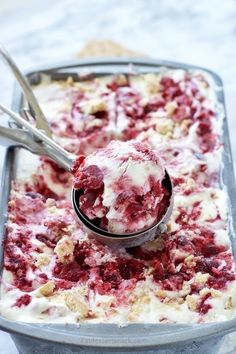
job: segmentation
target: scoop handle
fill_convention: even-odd
[[[71,154],[64,149],[45,134],[40,130],[36,128],[24,119],[18,114],[9,109],[0,103],[0,108],[4,113],[8,114],[11,118],[28,131],[36,138],[42,143],[43,150],[44,154],[48,156],[68,171],[71,172],[71,168],[75,158],[75,155]],[[30,146],[29,149],[30,151]]]
[[[9,67],[12,71],[14,75],[21,87],[27,100],[36,116],[36,126],[37,128],[45,131],[45,134],[51,137],[51,131],[49,127],[43,112],[42,111],[34,94],[29,84],[24,76],[19,69],[14,61],[6,50],[1,46],[0,47],[0,54],[4,60],[4,61]]]

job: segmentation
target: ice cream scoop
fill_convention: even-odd
[[[122,142],[124,141],[112,141],[105,147],[96,150],[88,156],[79,156],[75,162],[72,168],[74,175],[74,188],[82,191],[79,201],[80,208],[85,215],[95,224],[100,228],[114,234],[125,234],[138,232],[151,226],[162,217],[167,207],[169,196],[169,191],[162,183],[165,177],[165,170],[157,151],[151,149],[151,147],[146,143],[133,140]]]
[[[166,229],[166,224],[171,214],[173,206],[173,189],[169,174],[164,168],[156,152],[152,151],[146,144],[135,142],[127,142],[113,141],[105,148],[101,149],[87,157],[78,157],[68,152],[51,139],[42,131],[36,128],[20,116],[0,103],[0,109],[16,121],[23,129],[15,129],[5,128],[0,130],[1,135],[16,142],[20,145],[35,153],[48,156],[61,166],[74,175],[76,183],[72,189],[72,201],[74,209],[79,219],[94,237],[104,243],[114,246],[131,247],[139,245],[153,238]]]

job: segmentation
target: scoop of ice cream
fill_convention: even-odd
[[[135,232],[149,227],[162,217],[166,207],[168,192],[162,183],[165,175],[165,171],[157,152],[152,150],[147,144],[135,141],[122,142],[118,141],[112,141],[105,148],[99,149],[87,157],[81,156],[78,157],[73,167],[74,177],[74,188],[83,190],[80,199],[80,207],[84,214],[101,228],[116,234],[120,234]]]

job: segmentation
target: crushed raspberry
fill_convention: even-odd
[[[207,299],[211,297],[210,293],[206,295],[205,295],[201,300],[197,307],[197,311],[201,314],[203,315],[207,313],[212,307],[211,305],[206,303]]]
[[[127,81],[123,83],[118,82],[115,80],[114,80],[110,83],[107,84],[107,88],[108,88],[113,91],[117,91],[118,89],[118,88],[122,87],[126,87],[129,86],[129,82],[127,78]]]
[[[77,242],[74,249],[74,261],[67,264],[57,263],[53,270],[54,277],[61,279],[63,281],[57,281],[57,288],[71,288],[75,282],[82,282],[86,281],[89,277],[91,267],[85,262],[86,258],[91,255],[91,245],[86,242]]]
[[[14,277],[14,283],[16,287],[23,291],[31,291],[32,289],[32,281],[27,279],[27,271],[29,267],[28,264],[27,259],[22,255],[17,254],[16,251],[17,249],[15,245],[9,241],[5,244],[5,251],[4,266],[6,270],[11,271]]]
[[[165,273],[164,268],[161,262],[157,260],[154,260],[152,263],[153,268],[154,266],[154,271],[152,272],[154,280],[156,281],[163,280],[165,276]]]
[[[198,127],[199,131],[198,129],[199,135],[203,135],[211,133],[211,122],[208,120],[201,120]]]
[[[209,286],[210,286],[216,289],[225,289],[228,283],[235,280],[235,274],[230,271],[227,269],[221,270],[223,271],[214,272],[214,269],[212,269],[212,273],[214,274],[209,280],[208,282]]]
[[[103,172],[95,165],[89,165],[91,166],[84,167],[81,172],[77,171],[75,174],[74,187],[78,189],[85,188],[86,190],[95,189],[101,188],[101,187],[103,183]]]
[[[70,175],[67,171],[60,167],[53,161],[47,158],[43,157],[41,157],[42,161],[42,168],[46,168],[46,170],[49,165],[51,169],[50,177],[53,182],[57,184],[60,183],[64,184],[65,185],[69,184],[70,186]]]
[[[26,191],[29,192],[35,192],[41,195],[45,198],[51,198],[56,200],[59,198],[57,194],[50,189],[47,185],[42,175],[37,175],[34,180],[32,185],[28,183],[26,183]]]
[[[117,260],[119,272],[120,272],[122,279],[127,279],[127,280],[131,279],[135,279],[138,280],[142,279],[143,272],[144,268],[144,264],[138,260],[132,259],[127,259],[123,258],[125,259],[119,259]]]
[[[161,108],[164,108],[166,103],[165,100],[161,97],[156,97],[152,99],[144,106],[144,112],[147,114],[151,112],[156,111]]]
[[[47,274],[43,273],[41,273],[37,276],[40,276],[38,277],[42,279],[42,281],[47,281],[48,279],[48,278]]]
[[[117,269],[117,265],[116,262],[110,262],[103,264],[99,269],[101,278],[104,283],[108,283],[110,288],[114,288],[117,289],[122,280],[122,277],[119,271],[119,269]]]
[[[71,170],[74,175],[76,173],[78,169],[82,164],[85,159],[85,156],[83,155],[79,155],[75,160],[73,163]]]
[[[139,280],[143,279],[144,265],[143,263],[137,260],[133,259],[118,258],[115,262],[107,262],[99,266],[99,272],[96,281],[91,283],[90,286],[101,294],[106,294],[104,293],[109,292],[112,290],[117,290],[124,279],[125,280],[131,280],[135,282],[139,281]]]
[[[54,233],[58,235],[63,228],[64,233],[66,232],[65,230],[68,225],[67,222],[58,216],[55,217],[50,217],[43,222],[44,226],[45,226],[49,229],[51,233]]]
[[[74,258],[77,264],[78,264],[83,267],[86,267],[85,260],[85,259],[91,255],[91,247],[89,243],[85,242],[77,242],[74,249]]]
[[[175,178],[177,177],[172,177],[172,182],[174,186],[174,187],[179,186],[179,185],[184,183],[185,181],[185,179],[181,177]]]
[[[53,271],[53,275],[57,278],[64,280],[67,280],[75,283],[76,282],[83,281],[87,279],[87,272],[82,269],[80,265],[76,262],[72,262],[72,263],[65,264],[61,264],[59,263],[54,267]]]
[[[54,249],[54,248],[56,245],[56,240],[54,240],[54,241],[50,239],[48,234],[37,233],[35,236],[37,240],[38,240],[46,245],[50,248]]]
[[[195,202],[197,203],[194,203],[191,209],[191,210],[186,209],[182,207],[179,207],[178,212],[179,210],[179,214],[176,219],[176,223],[181,225],[183,229],[184,228],[189,228],[190,221],[191,221],[195,222],[199,217],[201,213],[200,202]]]
[[[30,305],[28,304],[31,302],[32,298],[30,295],[26,294],[21,296],[20,296],[15,303],[14,306],[19,307]]]
[[[162,96],[166,101],[166,102],[171,101],[176,97],[182,95],[182,91],[180,88],[179,83],[175,82],[172,78],[165,77],[164,79],[163,77],[160,83],[162,88],[161,90]]]

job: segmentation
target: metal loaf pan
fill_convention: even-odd
[[[236,319],[223,322],[203,324],[131,324],[125,327],[119,327],[113,324],[68,325],[42,324],[32,324],[10,321],[0,316],[0,329],[10,333],[17,347],[21,354],[54,354],[91,353],[109,353],[113,352],[126,353],[132,352],[168,354],[175,353],[216,353],[225,335],[236,330]],[[210,76],[215,84],[217,98],[225,115],[223,88],[221,79],[215,73],[203,68],[167,61],[128,58],[122,59],[113,59],[85,60],[67,63],[63,63],[53,66],[37,68],[26,74],[31,84],[38,84],[44,74],[56,80],[71,76],[77,80],[81,80],[86,73],[92,73],[97,76],[108,74],[123,73],[130,73],[133,67],[137,73],[158,72],[163,68],[193,70],[202,70]],[[230,235],[234,256],[236,252],[236,243],[234,235],[236,228],[236,193],[227,122],[224,118],[222,140],[224,144],[222,175],[222,184],[226,187],[229,197],[230,221]],[[4,241],[6,216],[11,180],[14,176],[13,170],[14,162],[14,147],[7,146],[4,153],[4,165],[1,182],[0,225],[0,233],[1,241]],[[17,111],[21,109],[23,100],[20,88],[16,86],[14,94],[12,108]],[[3,262],[3,253],[1,249],[1,270]]]

